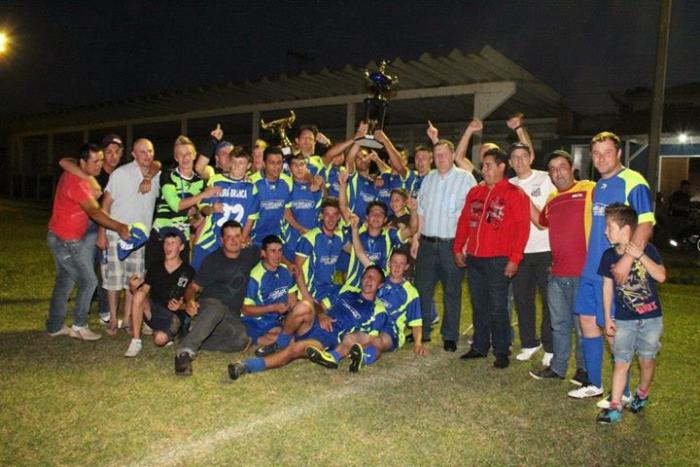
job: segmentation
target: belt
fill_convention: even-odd
[[[454,240],[454,238],[444,238],[421,235],[421,241],[426,241],[432,243],[452,243]]]

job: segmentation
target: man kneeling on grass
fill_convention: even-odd
[[[235,380],[245,373],[253,373],[280,367],[294,360],[305,357],[306,347],[313,346],[323,349],[336,347],[344,335],[359,331],[368,333],[376,316],[386,311],[381,302],[375,300],[378,290],[384,279],[383,271],[375,266],[369,266],[362,275],[361,291],[357,292],[351,291],[341,294],[328,311],[324,312],[305,299],[299,302],[290,313],[285,321],[282,331],[278,336],[275,345],[277,351],[264,357],[258,357],[235,363],[229,364],[228,371],[230,378]]]
[[[124,357],[136,357],[142,349],[141,332],[142,322],[146,323],[153,331],[153,341],[158,346],[163,346],[169,343],[178,331],[184,318],[184,293],[195,273],[193,268],[183,262],[180,256],[187,241],[183,232],[175,227],[162,227],[159,232],[164,252],[164,261],[149,263],[145,279],[133,275],[129,281],[130,290],[133,295],[132,310],[132,339]]]
[[[351,360],[349,372],[357,372],[365,365],[371,364],[378,360],[383,352],[390,352],[402,347],[405,341],[404,330],[407,324],[411,328],[414,340],[414,354],[425,355],[429,352],[422,344],[422,317],[419,296],[414,286],[406,280],[405,274],[408,269],[408,257],[405,251],[397,250],[392,253],[389,264],[390,274],[387,280],[378,291],[377,298],[386,307],[386,312],[379,314],[375,319],[369,332],[357,332],[344,336],[341,345],[330,351],[320,350],[314,347],[307,347],[306,354],[311,361],[327,368],[337,369],[339,361],[349,354]]]

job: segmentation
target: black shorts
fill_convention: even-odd
[[[149,299],[151,315],[151,319],[145,319],[144,315],[144,321],[149,327],[155,331],[161,331],[167,333],[172,338],[172,332],[171,327],[173,318],[175,314],[165,307]]]

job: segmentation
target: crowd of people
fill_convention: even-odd
[[[122,164],[124,145],[119,135],[106,135],[101,145],[85,144],[77,158],[63,158],[47,239],[55,261],[56,275],[46,326],[49,335],[96,341],[102,336],[88,327],[88,313],[94,293],[105,332],[113,336],[123,329],[132,336],[125,357],[136,357],[143,348],[142,335],[151,335],[156,346],[175,346],[175,374],[192,375],[195,356],[202,351],[240,352],[256,346],[254,357],[228,365],[230,379],[280,367],[300,357],[332,370],[349,358],[348,371],[356,372],[409,342],[417,356],[427,355],[432,327],[439,323],[443,350],[455,353],[460,339],[464,275],[470,292],[474,334],[461,361],[484,359],[493,352],[495,369],[508,368],[514,339],[510,308],[517,312],[520,347],[515,360],[529,361],[542,350],[542,360],[529,374],[537,380],[563,380],[567,376],[572,348],[576,358],[570,398],[600,398],[599,423],[619,422],[625,404],[635,413],[646,406],[662,329],[661,309],[654,285],[666,277],[658,252],[649,242],[655,221],[649,188],[642,175],[621,165],[620,138],[606,131],[591,139],[592,162],[601,177],[599,181],[576,180],[574,160],[562,149],[545,156],[546,171],[534,170],[535,152],[521,114],[506,122],[518,141],[505,150],[492,142],[480,145],[478,171],[467,156],[472,136],[484,128],[480,119],[471,120],[456,146],[428,121],[428,144],[415,147],[410,168],[408,150],[395,146],[382,129],[372,135],[384,146],[380,153],[358,145],[369,129],[361,121],[353,138],[334,144],[312,124],[299,127],[293,149],[257,142],[252,151],[225,140],[222,127],[217,126],[200,152],[186,135],[177,137],[173,149],[174,166],[169,169],[154,159],[153,143],[144,137],[133,141],[132,161]],[[611,392],[605,397],[602,376],[604,335],[615,358]],[[642,370],[636,393],[629,391],[629,366],[637,352]],[[65,326],[68,296],[78,284],[72,327]],[[443,316],[436,315],[435,292],[438,281],[442,284]],[[540,327],[536,325],[537,292],[542,302]]]

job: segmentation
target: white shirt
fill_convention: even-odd
[[[541,210],[545,204],[550,194],[556,190],[547,172],[533,169],[531,175],[523,180],[517,177],[509,179],[511,183],[521,188],[528,196],[536,207]],[[523,253],[550,252],[549,235],[548,230],[540,230],[531,222],[529,238]]]
[[[160,173],[151,179],[151,190],[145,194],[141,194],[138,189],[143,177],[137,162],[133,161],[118,168],[111,174],[105,191],[109,192],[113,201],[111,205],[110,214],[115,220],[128,224],[139,222],[144,224],[147,232],[150,232],[153,218],[155,203],[160,191]]]
[[[418,194],[418,215],[424,217],[421,226],[421,234],[431,237],[437,237],[445,239],[454,238],[456,232],[458,220],[465,202],[467,194],[472,187],[476,185],[476,181],[472,175],[461,168],[454,167],[442,176],[435,168],[425,176]]]

